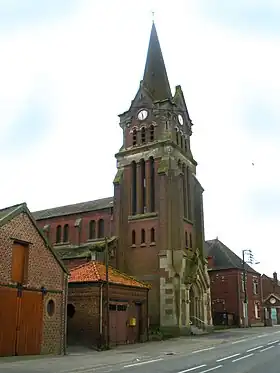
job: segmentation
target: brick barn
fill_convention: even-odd
[[[65,350],[66,308],[67,286],[68,275],[67,271],[50,247],[38,228],[25,203],[0,210],[0,343],[0,356],[50,354],[63,354]]]
[[[249,325],[263,325],[263,319],[261,309],[262,298],[261,291],[261,275],[247,264],[245,264],[246,272],[246,284],[244,283],[243,274],[243,264],[242,259],[238,256],[218,239],[205,241],[205,251],[208,256],[208,272],[210,277],[211,287],[212,312],[214,325],[236,325],[240,326],[244,325],[244,317],[243,309],[245,290],[245,285],[247,290],[248,306],[248,319]]]
[[[107,310],[109,314],[109,339],[110,345],[114,345],[146,341],[148,337],[148,296],[149,286],[111,267],[108,268],[109,288],[109,309],[107,306],[107,295],[106,266],[102,263],[95,261],[91,261],[73,269],[72,268],[69,284],[69,293],[67,310],[68,318],[67,329],[68,345],[75,344],[84,345],[90,347],[96,346],[100,348],[105,345],[107,332],[106,328]]]

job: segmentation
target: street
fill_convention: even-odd
[[[226,331],[205,336],[150,343],[107,351],[99,353],[95,352],[82,353],[61,357],[52,357],[0,359],[0,372],[15,373],[30,373],[34,372],[55,373],[89,373],[93,372],[102,373],[142,373],[146,372],[161,373],[186,373],[190,372],[199,373],[215,372],[224,373],[279,373],[280,329],[276,327],[272,328],[259,328],[231,331]]]

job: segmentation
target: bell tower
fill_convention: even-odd
[[[118,170],[114,180],[114,230],[118,240],[117,263],[119,269],[151,284],[149,300],[149,312],[151,324],[165,326],[188,327],[190,318],[189,303],[189,289],[197,277],[199,263],[204,277],[208,276],[203,253],[204,231],[203,224],[202,189],[195,176],[197,164],[192,155],[190,144],[190,138],[192,134],[192,124],[181,87],[177,85],[174,96],[172,94],[155,25],[153,22],[151,32],[143,78],[136,94],[128,110],[120,115],[120,126],[123,132],[123,144],[116,156]],[[201,292],[207,293],[207,278],[202,280]],[[207,318],[207,311],[203,312],[203,318]]]

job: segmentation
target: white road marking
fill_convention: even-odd
[[[265,333],[265,334],[258,335],[257,338],[259,338],[264,337],[269,335]]]
[[[273,345],[271,346],[270,346],[266,348],[261,350],[260,352],[263,352],[268,350],[276,346]]]
[[[179,373],[185,373],[193,371],[201,368],[206,367],[206,364],[204,364],[202,365],[190,368],[189,369],[178,372]]]
[[[271,345],[280,341],[278,340],[274,341],[272,341],[268,343],[267,344],[267,345]]]
[[[221,365],[214,367],[200,372],[200,373],[204,373],[212,371],[216,369],[220,369],[219,368],[223,367],[223,365]]]
[[[192,354],[194,354],[206,351],[212,350],[216,347],[210,347],[208,348],[207,348],[199,350],[193,351]]]
[[[240,343],[246,341],[247,341],[247,337],[246,339],[242,339],[232,342],[232,344],[235,344]]]
[[[228,359],[233,358],[240,355],[240,353],[239,353],[229,356],[216,360],[216,362],[220,362]]]
[[[250,352],[254,351],[258,349],[263,348],[263,344],[262,346],[257,346],[259,347],[252,348],[246,351],[247,353]]]
[[[163,358],[158,358],[160,359],[157,359],[146,361],[141,362],[127,365],[124,366],[124,368],[130,368],[128,367],[138,366],[151,363],[163,360]]]
[[[244,356],[233,360],[232,362],[235,362],[245,359],[254,355],[252,352],[251,354],[247,355]]]

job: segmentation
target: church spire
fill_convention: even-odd
[[[154,22],[153,21],[150,37],[149,45],[147,55],[143,81],[144,86],[149,90],[155,100],[162,100],[172,98],[172,96],[168,78],[162,54],[160,45],[156,29]]]

